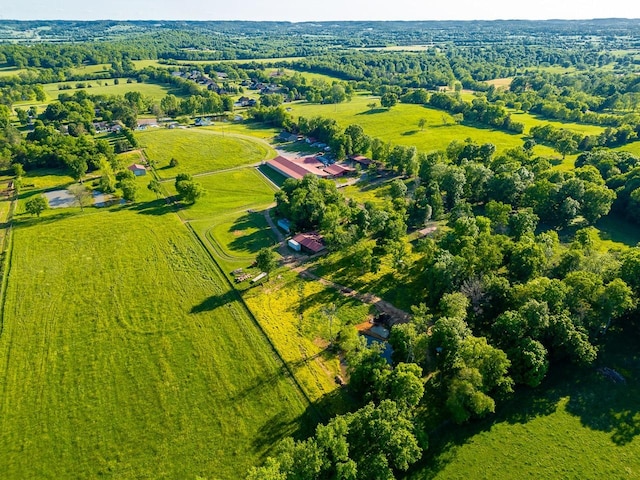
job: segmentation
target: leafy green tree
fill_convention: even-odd
[[[612,190],[604,186],[600,186],[593,184],[588,184],[585,189],[580,211],[582,215],[589,224],[592,225],[602,217],[608,214],[614,201],[616,198],[616,193]]]
[[[261,249],[258,253],[256,257],[256,262],[257,266],[260,270],[269,274],[275,269],[277,265],[276,256],[275,252],[271,249],[266,247]]]
[[[382,107],[386,108],[390,108],[396,105],[398,101],[398,95],[392,92],[388,92],[388,93],[383,94],[380,101]]]
[[[418,121],[418,126],[421,131],[423,131],[427,123],[426,119],[422,118]]]
[[[149,183],[147,187],[150,191],[154,192],[158,199],[162,192],[161,186],[159,181],[155,179],[152,179]]]
[[[552,343],[557,357],[567,356],[569,360],[578,365],[589,365],[593,363],[597,356],[597,348],[589,342],[588,336],[584,329],[577,327],[567,313],[560,313],[562,314],[550,316],[550,334],[552,339]]]
[[[15,177],[20,178],[24,176],[25,175],[25,171],[23,165],[19,163],[15,163],[13,164],[12,165],[13,172],[15,176]]]
[[[193,180],[191,175],[182,173],[177,175],[175,181],[175,188],[178,194],[179,198],[189,204],[193,204],[206,193],[201,185]]]
[[[510,349],[507,353],[511,363],[511,373],[514,381],[531,387],[535,387],[539,385],[545,377],[549,367],[548,354],[547,350],[540,342],[527,337],[519,341],[514,348]]]
[[[32,215],[40,216],[42,212],[48,208],[49,206],[47,198],[43,195],[39,195],[33,197],[26,202],[25,207],[27,212]]]
[[[74,180],[79,181],[83,178],[87,171],[88,167],[86,160],[84,158],[76,156],[72,156],[67,159],[67,166],[71,171],[71,175]]]
[[[456,375],[450,382],[447,393],[446,402],[446,406],[453,419],[458,423],[462,423],[470,419],[472,415],[480,417],[484,416],[495,411],[495,401],[488,395],[482,391],[482,376],[478,370],[473,368],[463,368],[458,371]]]
[[[600,307],[605,325],[605,330],[610,326],[611,322],[636,306],[636,299],[631,288],[621,279],[617,278],[607,284],[604,288],[598,300],[599,307]]]
[[[492,200],[485,205],[485,214],[491,221],[491,226],[494,232],[503,234],[506,233],[509,222],[510,214],[512,209],[511,205],[506,204]]]
[[[525,208],[517,211],[512,214],[509,219],[509,229],[512,236],[518,241],[525,236],[533,236],[533,235],[538,224],[539,218],[530,208]]]
[[[101,192],[108,193],[112,193],[115,191],[116,179],[111,165],[104,156],[100,160],[100,167],[102,174],[99,183],[98,187]]]
[[[408,189],[406,185],[402,180],[398,179],[394,179],[390,184],[389,189],[390,194],[393,199],[397,198],[404,199],[407,193]]]
[[[119,182],[119,186],[122,191],[123,199],[129,202],[135,202],[137,197],[138,187],[136,181],[133,179],[125,179]]]
[[[640,295],[640,247],[634,247],[623,252],[620,258],[621,262],[620,272],[620,276],[634,291],[636,295]]]

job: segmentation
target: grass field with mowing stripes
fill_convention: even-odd
[[[20,215],[14,230],[14,246],[0,342],[0,460],[4,478],[95,478],[103,475],[115,478],[242,478],[248,466],[258,463],[280,437],[295,432],[308,405],[265,338],[199,244],[173,214],[147,215],[119,208],[101,211],[87,208],[86,213],[47,211],[40,220]]]

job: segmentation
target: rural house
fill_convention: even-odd
[[[135,176],[142,176],[146,175],[147,172],[145,166],[140,164],[133,164],[128,167],[128,171],[129,170],[133,172]]]

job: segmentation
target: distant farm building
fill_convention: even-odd
[[[279,139],[284,142],[294,142],[298,140],[298,136],[299,135],[284,131],[279,134]]]
[[[279,156],[265,163],[271,168],[289,178],[300,179],[309,173],[321,178],[332,178],[345,175],[353,171],[353,168],[335,164],[331,165],[321,162],[318,157],[313,156],[291,159]]]
[[[323,238],[318,232],[310,232],[306,233],[299,233],[288,241],[288,245],[294,250],[299,252],[301,251],[312,254],[318,253],[326,249]]]
[[[350,157],[350,159],[354,162],[359,164],[363,167],[368,167],[373,161],[369,158],[365,156],[359,155],[355,155]]]
[[[330,174],[333,178],[344,176],[354,171],[354,169],[350,167],[345,166],[336,164],[333,164],[326,167],[324,171]]]
[[[196,126],[210,126],[212,123],[210,118],[206,117],[199,117],[195,119],[194,124]]]
[[[128,171],[129,170],[133,172],[135,176],[142,176],[146,175],[147,171],[145,166],[140,164],[133,164],[128,167]]]
[[[137,123],[138,125],[138,129],[143,130],[150,127],[158,127],[159,125],[157,120],[155,119],[138,119]]]

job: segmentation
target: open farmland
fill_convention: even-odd
[[[84,91],[89,95],[123,95],[130,91],[135,91],[158,101],[168,94],[171,93],[179,97],[183,96],[179,92],[168,86],[150,83],[136,83],[138,82],[127,83],[127,78],[120,78],[118,84],[114,84],[114,79],[96,80],[61,82],[44,84],[43,88],[47,96],[47,101],[43,102],[31,101],[18,102],[14,105],[21,108],[27,108],[31,106],[42,107],[58,99],[60,94],[72,95],[77,91]],[[61,86],[70,86],[70,89],[60,89]],[[84,88],[77,88],[77,84],[84,84]]]
[[[186,220],[215,219],[225,214],[244,211],[248,209],[266,206],[272,203],[275,189],[253,168],[246,168],[197,177],[197,181],[202,185],[206,192],[205,196],[198,200],[198,202],[181,210],[180,215]],[[175,190],[173,182],[163,183],[170,195],[175,195]]]
[[[0,460],[5,478],[94,478],[107,475],[116,478],[238,478],[272,448],[274,439],[294,432],[307,404],[286,374],[273,350],[206,255],[174,215],[148,215],[117,209],[83,214],[47,212],[39,221],[22,216],[15,226],[11,270],[4,309],[3,332],[0,341],[0,429]]]
[[[494,142],[499,152],[522,145],[523,136],[486,127],[457,124],[449,113],[429,107],[411,104],[399,104],[389,109],[379,108],[369,109],[367,104],[374,102],[379,103],[379,98],[366,95],[356,95],[350,102],[329,105],[302,103],[291,104],[292,115],[310,117],[321,116],[335,119],[343,128],[351,124],[360,124],[368,135],[399,145],[415,146],[421,151],[443,150],[454,140],[462,141],[469,137],[478,143]],[[536,154],[553,155],[555,151],[545,146],[536,146]],[[418,126],[419,119],[426,119],[426,125],[422,131]]]
[[[151,129],[147,131],[136,133],[140,143],[144,148],[147,158],[152,161],[156,162],[156,171],[161,178],[173,178],[179,173],[197,174],[222,170],[256,163],[275,157],[276,153],[269,145],[262,141],[253,138],[236,135],[222,134],[209,130],[195,129]],[[179,163],[178,167],[168,168],[171,158],[175,158]]]

